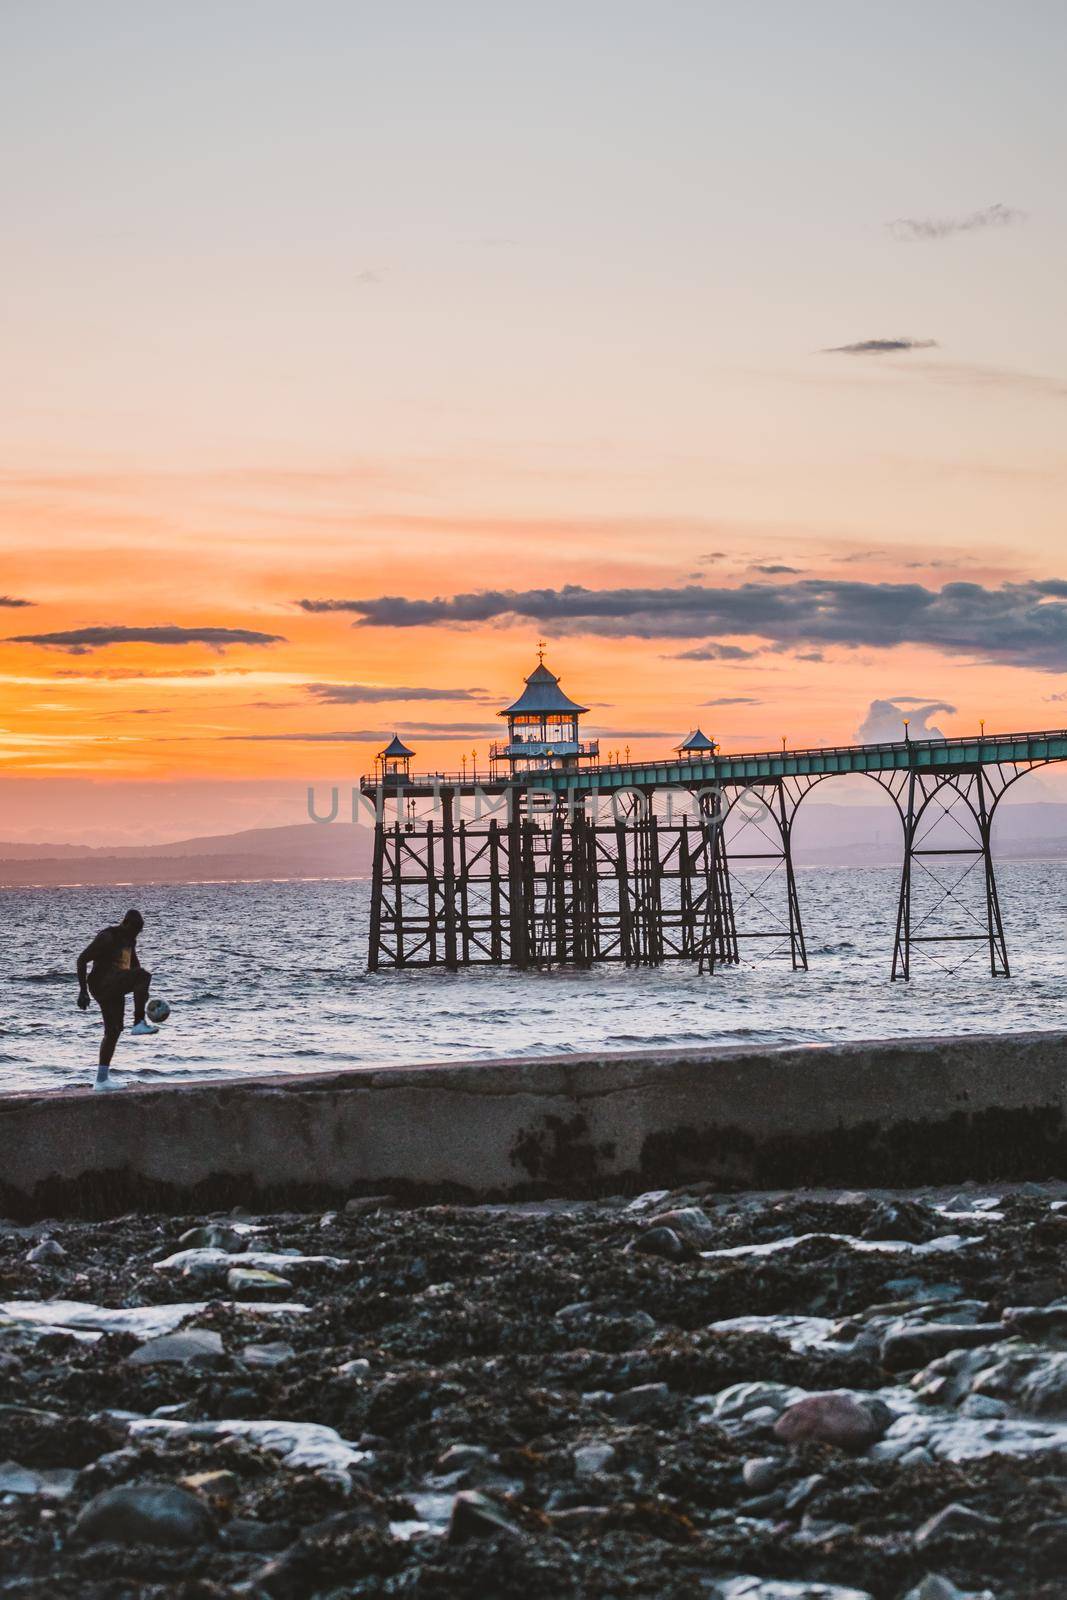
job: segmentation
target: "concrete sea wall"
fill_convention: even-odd
[[[238,1078],[96,1096],[86,1090],[0,1096],[0,1215],[18,1218],[65,1214],[112,1215],[139,1206],[180,1210],[317,1203],[384,1191],[410,1199],[490,1198],[622,1192],[705,1180],[721,1188],[776,1188],[837,1183],[870,1187],[994,1179],[1067,1177],[1067,1032],[863,1042],[816,1047],[659,1050],[356,1070],[316,1077]]]

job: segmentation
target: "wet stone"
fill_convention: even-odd
[[[67,1258],[67,1252],[59,1242],[51,1238],[45,1238],[25,1255],[28,1263],[35,1264],[52,1264],[60,1262]]]
[[[149,1340],[127,1356],[127,1365],[148,1366],[175,1364],[203,1367],[216,1366],[225,1360],[225,1350],[221,1336],[212,1330],[194,1329]]]
[[[245,1552],[275,1552],[285,1549],[292,1541],[292,1534],[286,1523],[264,1522],[243,1518],[234,1518],[225,1524],[222,1535],[223,1542],[231,1548]]]
[[[690,1259],[698,1253],[693,1245],[686,1242],[672,1227],[653,1227],[638,1235],[633,1244],[633,1248],[640,1253],[656,1256],[674,1262]]]
[[[98,1543],[145,1544],[175,1547],[199,1545],[211,1541],[215,1534],[215,1522],[203,1501],[194,1494],[171,1485],[136,1485],[109,1489],[95,1497],[84,1507],[75,1524],[74,1535],[81,1540]]]
[[[711,1248],[717,1240],[717,1230],[705,1213],[697,1207],[685,1207],[660,1213],[651,1219],[651,1228],[663,1227],[670,1229],[685,1242],[697,1250]]]
[[[764,1493],[773,1487],[781,1475],[782,1463],[776,1457],[754,1457],[746,1460],[742,1467],[742,1478],[745,1485],[755,1493]]]
[[[344,1207],[345,1214],[350,1217],[368,1215],[385,1210],[396,1208],[396,1198],[390,1195],[353,1197],[347,1201]]]
[[[669,1404],[671,1399],[670,1388],[665,1383],[650,1383],[614,1394],[609,1403],[611,1411],[622,1420],[633,1421],[643,1420],[662,1412]]]
[[[610,1471],[616,1459],[617,1452],[614,1447],[606,1442],[586,1444],[575,1450],[573,1457],[575,1476],[579,1478],[591,1477],[604,1472]]]
[[[987,1538],[999,1532],[999,1522],[994,1518],[987,1516],[959,1503],[953,1503],[936,1513],[920,1526],[915,1533],[915,1546],[921,1550],[937,1545],[952,1537]]]
[[[255,1368],[273,1368],[295,1358],[296,1352],[292,1345],[284,1341],[276,1341],[268,1343],[245,1345],[241,1351],[241,1358],[245,1365]]]

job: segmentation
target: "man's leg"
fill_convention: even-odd
[[[125,995],[121,987],[108,985],[95,995],[102,1014],[103,1032],[100,1046],[97,1079],[98,1084],[109,1082],[110,1066],[119,1037],[123,1028]]]
[[[131,991],[133,996],[134,1012],[133,1018],[134,1024],[144,1021],[152,974],[144,969],[139,969],[133,976]]]
[[[139,968],[129,979],[129,987],[134,999],[134,1022],[131,1032],[135,1035],[153,1034],[158,1032],[158,1027],[146,1020],[145,1013],[152,973]]]

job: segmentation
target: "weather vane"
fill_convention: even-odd
[[[539,656],[539,663],[543,665],[544,652],[546,648],[546,641],[539,639],[537,643],[537,647]]]

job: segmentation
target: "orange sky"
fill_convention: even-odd
[[[420,5],[420,24],[322,0],[310,33],[292,7],[264,3],[251,41],[235,7],[141,13],[135,30],[119,0],[88,8],[13,8],[0,23],[12,91],[0,109],[0,140],[20,154],[0,187],[7,239],[0,404],[0,590],[28,605],[0,608],[0,776],[48,785],[48,836],[85,837],[76,786],[64,821],[64,783],[291,784],[268,817],[297,821],[303,783],[368,770],[379,738],[399,727],[429,768],[478,749],[536,659],[536,638],[607,747],[651,757],[700,724],[727,749],[853,741],[875,702],[939,705],[929,721],[947,733],[1063,724],[1067,643],[1059,594],[1035,593],[1027,620],[1040,640],[1016,651],[980,619],[1005,587],[1063,578],[1067,337],[1060,308],[1067,216],[1057,158],[1065,134],[1051,10],[1028,32],[990,7],[845,8],[820,0],[799,25],[792,6],[680,8],[668,30],[654,8],[611,7],[608,35],[587,9],[481,7],[469,32]],[[450,597],[485,590],[769,588],[790,599],[815,580],[860,584],[849,644],[723,623],[666,628],[506,614],[470,626],[353,626],[353,615],[302,611],[298,599]],[[871,585],[977,585],[956,647],[864,629]],[[77,654],[11,636],[168,626],[280,636],[272,643],[105,643]],[[23,781],[6,835],[33,832]],[[711,642],[746,652],[727,660],[676,659]],[[460,691],[452,698],[408,698],[403,689]],[[960,28],[968,35],[968,72],[957,72]],[[339,704],[353,683],[377,693]]]

